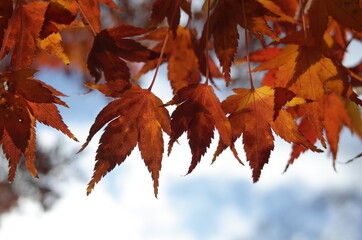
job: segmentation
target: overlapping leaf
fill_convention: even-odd
[[[274,138],[271,130],[288,142],[292,142],[305,148],[314,151],[320,151],[303,136],[290,114],[286,110],[281,109],[277,118],[273,121],[275,91],[267,86],[256,89],[244,89],[242,88],[234,89],[235,95],[229,96],[222,104],[224,111],[230,115],[228,117],[232,127],[232,140],[233,144],[243,133],[243,142],[247,160],[253,171],[253,178],[254,182],[258,181],[263,167],[269,160],[271,152],[274,148]],[[215,159],[227,146],[220,141],[217,151],[214,156]],[[303,102],[301,99],[294,99],[288,104],[293,105]]]
[[[153,4],[151,18],[151,26],[156,26],[160,23],[166,18],[168,23],[169,27],[174,34],[175,36],[177,33],[177,31],[180,20],[180,17],[181,9],[184,11],[191,17],[191,2],[190,2],[186,0],[156,0]]]
[[[66,3],[58,2],[51,1],[48,6],[44,16],[44,22],[40,34],[39,32],[39,36],[42,40],[51,34],[59,32],[65,26],[70,25],[74,20],[76,16],[77,12],[77,6],[75,1],[71,1]],[[70,5],[68,6],[63,6],[65,5]]]
[[[188,172],[190,174],[199,162],[209,146],[213,137],[215,126],[218,131],[222,142],[229,146],[231,143],[231,126],[222,109],[219,101],[214,92],[212,87],[204,84],[195,84],[183,88],[179,90],[172,100],[167,103],[167,105],[179,104],[176,109],[172,114],[171,127],[171,137],[169,143],[169,155],[175,141],[187,130],[187,134],[192,154],[192,160]]]
[[[36,1],[16,8],[13,14],[11,21],[11,27],[9,37],[6,43],[6,52],[8,53],[12,51],[12,55],[11,64],[13,69],[17,70],[27,68],[30,66],[34,58],[34,54],[36,50],[36,39],[39,35],[44,21],[44,16],[48,6],[49,2]]]
[[[189,85],[199,83],[201,79],[201,76],[199,70],[199,66],[198,59],[194,51],[191,40],[191,35],[190,31],[180,26],[179,26],[177,31],[177,35],[173,37],[170,37],[166,45],[164,52],[168,61],[168,79],[171,83],[171,86],[175,94],[179,89],[180,89]],[[160,41],[152,50],[156,52],[161,52],[162,47],[168,30],[168,28],[160,28],[148,34],[142,39],[145,40]],[[155,60],[149,61],[145,64],[136,78],[140,77],[143,74],[156,67],[157,65],[157,59]]]
[[[147,33],[148,30],[126,25],[120,25],[120,26],[113,28],[103,30],[95,37],[93,45],[87,61],[89,71],[95,78],[96,82],[100,80],[103,71],[106,81],[113,81],[120,79],[128,81],[130,77],[129,69],[125,61],[126,60],[134,62],[143,62],[155,58],[159,55],[148,49],[139,43],[129,37],[138,36]]]
[[[230,81],[230,68],[235,56],[238,44],[239,33],[238,35],[237,24],[257,34],[264,34],[269,36],[275,40],[279,39],[266,23],[265,16],[269,15],[272,16],[277,16],[268,10],[256,0],[247,1],[231,0],[219,0],[212,14],[205,24],[201,40],[200,40],[202,44],[206,44],[206,39],[209,39],[212,35],[214,38],[214,46],[216,54],[222,67],[227,86]],[[203,50],[207,47],[204,45]]]
[[[121,98],[115,100],[109,104],[100,112],[91,128],[86,142],[81,149],[82,150],[86,147],[93,137],[102,127],[108,123],[100,140],[100,144],[97,151],[96,162],[92,179],[89,183],[87,191],[89,195],[97,182],[117,165],[122,163],[133,150],[137,144],[146,165],[152,176],[154,183],[154,193],[157,197],[158,189],[159,170],[160,172],[163,150],[163,143],[162,130],[170,135],[170,118],[168,112],[162,105],[162,101],[148,90],[142,89],[136,85],[132,85],[131,89],[117,95]],[[105,86],[99,89],[106,90]]]
[[[321,113],[323,113],[323,127],[325,131],[329,149],[332,154],[334,168],[337,157],[339,138],[341,130],[345,126],[351,129],[352,132],[358,134],[362,139],[362,128],[361,115],[355,103],[350,101],[343,101],[342,98],[332,93],[328,93],[323,96]],[[307,108],[303,107],[298,111],[296,116],[299,117],[303,116],[298,127],[301,132],[303,132],[306,137],[310,142],[315,143],[317,138],[317,135],[313,127],[313,123],[304,112]],[[307,150],[299,146],[293,145],[293,150],[286,169],[300,156],[300,154]]]
[[[25,69],[12,72],[6,72],[0,75],[0,80],[1,84],[0,91],[1,98],[0,103],[0,142],[3,148],[5,154],[9,160],[9,180],[12,181],[15,175],[16,169],[22,155],[26,157],[26,164],[31,174],[36,177],[37,175],[34,163],[35,158],[34,154],[35,148],[35,125],[36,121],[41,122],[61,131],[76,141],[76,139],[63,122],[55,104],[67,106],[64,102],[60,100],[57,96],[64,96],[64,95],[40,81],[33,78],[35,71],[30,69]]]
[[[357,31],[362,31],[362,9],[359,0],[313,0],[308,12],[309,14],[309,21],[312,34],[315,40],[319,43],[322,39],[328,23],[328,17],[331,16],[338,22],[343,25]]]
[[[325,91],[331,91],[337,94],[350,99],[361,104],[361,100],[357,98],[357,96],[352,90],[349,78],[348,71],[330,58],[325,56],[319,48],[309,46],[293,45],[288,45],[282,49],[282,53],[278,55],[270,60],[265,62],[253,71],[258,71],[276,69],[274,86],[287,88],[293,92],[298,96],[311,101],[305,108],[305,113],[311,120],[316,131],[317,136],[324,146],[326,146],[323,134],[323,112],[321,102]]]

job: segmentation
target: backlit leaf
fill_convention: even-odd
[[[117,165],[122,163],[133,150],[137,143],[143,159],[151,175],[154,182],[154,193],[157,197],[159,173],[161,169],[161,165],[163,150],[163,142],[162,131],[170,135],[170,118],[166,109],[162,106],[162,101],[148,90],[142,89],[134,85],[134,87],[120,95],[119,98],[110,103],[100,112],[91,128],[86,142],[80,151],[81,151],[88,145],[95,133],[108,123],[100,140],[100,144],[96,156],[96,163],[92,180],[88,183],[87,194],[91,192],[97,182]]]
[[[222,104],[224,111],[229,114],[229,118],[233,133],[233,137],[232,141],[235,142],[243,133],[243,142],[247,160],[253,171],[253,182],[258,181],[263,167],[269,160],[271,152],[274,148],[274,139],[271,129],[287,142],[292,142],[305,148],[314,151],[320,151],[307,140],[298,129],[296,124],[290,114],[283,109],[281,109],[277,118],[273,122],[274,108],[274,90],[267,86],[256,89],[244,89],[242,88],[234,89],[235,95],[229,96]],[[220,143],[218,149],[215,155],[215,159],[226,146]]]
[[[214,92],[212,87],[204,84],[195,84],[183,88],[179,90],[172,100],[167,103],[167,105],[179,104],[176,109],[172,114],[171,127],[171,137],[169,143],[169,155],[175,141],[187,130],[187,134],[192,154],[192,160],[188,172],[190,174],[199,162],[209,146],[213,137],[214,128],[216,127],[220,135],[221,141],[228,146],[231,144],[231,129],[230,124],[225,115],[222,109],[219,101]]]
[[[158,55],[134,40],[129,38],[144,34],[148,32],[148,30],[125,25],[120,25],[120,26],[113,28],[103,30],[95,37],[93,46],[87,60],[88,68],[92,76],[95,77],[97,83],[100,79],[103,71],[106,81],[114,81],[118,79],[128,81],[130,77],[129,69],[125,61],[126,60],[134,62],[144,62],[150,59],[155,59]]]

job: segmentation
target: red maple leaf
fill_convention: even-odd
[[[177,108],[172,114],[171,119],[171,135],[168,152],[170,153],[174,143],[186,130],[187,133],[192,154],[192,161],[187,174],[191,173],[199,162],[209,146],[213,137],[214,127],[218,130],[221,139],[227,146],[231,144],[231,129],[230,124],[225,115],[222,109],[219,101],[214,92],[212,87],[205,84],[194,84],[180,89],[171,101],[169,101],[166,105],[178,104]]]
[[[100,79],[103,71],[106,81],[114,81],[120,79],[128,82],[130,77],[129,69],[125,61],[126,60],[136,62],[143,62],[158,57],[158,54],[150,50],[129,37],[138,36],[147,33],[148,30],[126,25],[122,25],[117,27],[103,30],[95,37],[92,49],[89,54],[87,63],[89,71],[95,78],[97,83]]]
[[[4,72],[0,77],[0,94],[1,98],[0,103],[0,142],[3,148],[5,154],[9,160],[9,181],[14,180],[16,169],[22,155],[26,157],[26,164],[31,174],[36,177],[37,173],[34,165],[35,157],[34,153],[36,148],[35,143],[35,129],[36,121],[43,123],[61,131],[73,139],[77,140],[64,123],[55,104],[58,104],[67,107],[65,103],[56,96],[65,96],[53,88],[32,77],[36,71],[31,69],[24,69],[13,72]]]

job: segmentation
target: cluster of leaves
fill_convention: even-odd
[[[206,0],[201,12],[202,18],[195,19],[195,7],[191,0],[156,0],[149,3],[149,22],[145,29],[121,21],[123,13],[112,0],[57,0],[43,1],[21,0],[2,0],[0,4],[0,59],[10,59],[5,70],[0,74],[0,142],[9,162],[9,180],[13,179],[21,156],[25,156],[28,169],[32,175],[37,176],[34,165],[35,137],[35,122],[39,121],[59,130],[76,140],[63,122],[55,104],[66,106],[58,97],[63,95],[51,87],[34,78],[35,69],[49,63],[66,68],[77,67],[94,80],[88,87],[98,90],[108,97],[115,98],[98,115],[81,150],[85,148],[97,132],[105,126],[97,152],[94,173],[87,190],[89,194],[97,182],[117,165],[125,161],[137,144],[154,182],[154,194],[158,193],[158,181],[164,149],[163,132],[170,136],[168,147],[169,155],[174,143],[186,131],[193,159],[187,173],[192,172],[208,149],[216,128],[220,137],[213,161],[226,149],[230,148],[237,160],[243,163],[237,152],[236,140],[241,137],[246,156],[253,173],[253,182],[258,181],[263,167],[268,161],[274,146],[274,133],[294,146],[288,166],[304,151],[323,152],[313,144],[318,141],[331,151],[334,165],[337,155],[340,130],[345,126],[362,138],[361,102],[354,90],[361,85],[362,62],[352,69],[343,65],[344,56],[351,40],[362,41],[362,2],[358,0]],[[221,103],[215,93],[216,80],[224,81],[225,87],[236,82],[231,73],[231,67],[246,61],[248,65],[250,88],[233,88],[234,93]],[[160,66],[165,63],[168,67],[168,77],[175,96],[165,104],[151,92]],[[101,6],[118,18],[114,27],[108,28],[101,24]],[[148,89],[142,89],[135,81],[154,68],[155,74]],[[240,34],[244,30],[245,58],[235,59],[240,49]],[[252,77],[252,72],[266,71],[259,87]],[[259,42],[260,48],[249,54],[250,41]],[[189,20],[185,26],[180,25],[181,13]],[[168,105],[177,105],[170,117],[167,109]],[[203,29],[195,29],[196,21],[203,23]],[[251,64],[260,64],[251,71]]]

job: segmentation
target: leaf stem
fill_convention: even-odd
[[[152,81],[148,89],[150,92],[152,88],[156,79],[160,65],[161,65],[163,57],[167,43],[169,38],[170,32],[170,30],[168,30],[165,37],[160,54],[160,55],[158,59],[156,68],[155,73],[153,77]]]
[[[94,36],[94,38],[97,34],[97,31],[96,33],[95,29],[89,20],[86,14],[82,8],[78,0],[75,0],[76,4],[77,4],[80,11],[85,19],[89,25],[89,26],[91,29],[92,33]]]
[[[205,49],[206,67],[206,76],[205,84],[208,85],[209,81],[209,54],[208,50],[209,34],[209,27],[210,9],[211,0],[207,0],[207,13],[206,30],[206,38]]]
[[[255,88],[253,82],[251,71],[250,61],[249,54],[249,46],[248,31],[246,27],[247,21],[246,17],[246,13],[244,4],[244,0],[242,2],[242,6],[243,16],[245,24],[244,32],[245,38],[245,45],[246,57],[248,69],[248,72],[251,89],[254,90]]]
[[[151,91],[156,79],[160,65],[161,65],[165,50],[169,38],[170,32],[170,27],[174,25],[173,24],[175,20],[175,15],[177,14],[173,14],[171,21],[170,25],[169,23],[169,28],[166,34],[162,47],[159,58],[158,59],[156,68],[155,73],[152,80],[150,85],[148,89],[150,91]],[[175,4],[179,4],[180,2],[180,0],[176,0],[175,3]]]
[[[301,9],[301,13],[302,21],[303,29],[304,39],[306,43],[308,40],[307,31],[305,17],[305,6],[303,4],[302,0],[299,0],[299,2]]]

